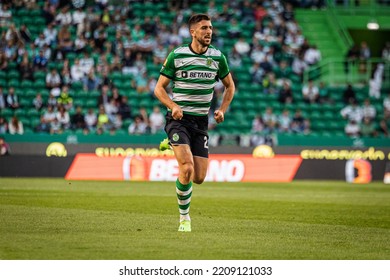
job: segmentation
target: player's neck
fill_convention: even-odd
[[[208,48],[208,46],[204,46],[194,41],[193,40],[190,44],[190,49],[197,54],[202,54],[206,52]]]

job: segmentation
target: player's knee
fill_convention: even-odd
[[[197,184],[202,184],[204,182],[204,178],[198,178],[194,177],[193,182]]]
[[[191,180],[192,177],[194,172],[194,167],[192,163],[186,163],[182,165],[181,169],[180,169],[184,176],[189,180]]]

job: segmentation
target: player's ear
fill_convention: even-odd
[[[195,29],[191,28],[189,30],[192,37],[194,35],[195,31]]]

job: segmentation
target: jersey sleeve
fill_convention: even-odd
[[[165,76],[171,79],[173,79],[175,75],[174,57],[174,53],[172,50],[168,56],[163,65],[160,71],[160,74]]]
[[[219,67],[218,74],[219,79],[224,79],[229,73],[230,72],[226,58],[223,54],[221,54],[221,58],[219,63]]]

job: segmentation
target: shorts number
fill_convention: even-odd
[[[208,149],[209,148],[208,145],[208,140],[207,136],[204,136],[204,142],[205,140],[204,144],[204,148]]]

